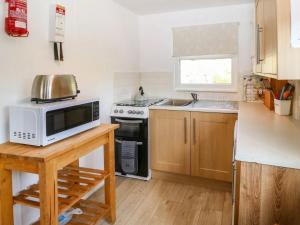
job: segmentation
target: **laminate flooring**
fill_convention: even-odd
[[[176,179],[172,180],[168,180],[160,178],[155,178],[147,182],[128,178],[117,177],[117,188],[116,192],[117,206],[117,216],[116,225],[231,225],[231,217],[232,211],[230,190],[222,188],[219,189],[217,184],[208,185],[209,181],[205,181],[205,185],[182,182],[176,182]],[[103,191],[101,188],[89,198],[97,201],[103,201]],[[98,225],[109,225],[104,220]]]

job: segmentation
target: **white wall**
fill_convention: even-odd
[[[8,106],[24,100],[30,96],[31,83],[36,74],[68,73],[75,74],[78,79],[81,96],[90,96],[101,97],[101,117],[103,122],[108,122],[110,108],[113,101],[113,80],[114,72],[127,72],[138,71],[138,28],[137,19],[135,15],[109,0],[78,0],[74,1],[34,0],[28,0],[28,17],[30,34],[28,38],[14,38],[8,37],[1,28],[0,31],[0,143],[8,140]],[[49,22],[49,4],[56,2],[64,4],[67,10],[66,23],[66,40],[64,47],[65,60],[62,64],[54,62],[52,47],[48,40]],[[15,174],[14,179],[14,186],[15,192],[34,181],[33,175]],[[20,222],[20,210],[15,210],[16,224],[28,224],[34,214],[31,209],[23,208],[22,212],[23,223]],[[101,159],[95,159],[95,155],[101,156],[98,150],[94,155],[82,160],[93,166],[101,165]],[[5,11],[2,3],[0,4],[0,13]],[[0,24],[4,24],[3,14],[1,13]]]
[[[251,73],[252,67],[253,44],[254,38],[253,32],[254,8],[254,3],[230,6],[209,8],[169,13],[140,16],[139,21],[140,53],[140,61],[141,81],[147,91],[152,95],[157,95],[158,86],[166,86],[165,90],[160,89],[159,94],[168,97],[187,97],[188,93],[176,92],[173,89],[173,70],[172,47],[172,28],[177,27],[208,24],[224,23],[229,22],[240,22],[239,39],[239,74],[242,75]],[[205,98],[240,99],[240,93],[231,94],[209,93],[200,93],[200,97]]]

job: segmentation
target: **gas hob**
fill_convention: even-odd
[[[131,100],[119,102],[113,105],[111,113],[112,118],[113,117],[134,118],[138,118],[145,119],[149,118],[149,107],[162,101],[164,100],[162,99],[148,99],[150,100],[141,101],[137,101]]]

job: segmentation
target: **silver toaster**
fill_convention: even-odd
[[[31,95],[31,99],[32,101],[41,102],[49,102],[58,101],[70,98],[74,99],[81,92],[78,90],[78,86],[76,81],[76,77],[73,75],[37,75],[34,80],[32,87]]]

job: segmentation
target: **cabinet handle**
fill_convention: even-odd
[[[195,146],[196,142],[196,120],[197,119],[193,118],[193,143]]]
[[[184,143],[187,144],[187,118],[184,118]]]
[[[261,58],[261,42],[260,44],[261,39],[260,35],[263,31],[263,28],[259,26],[259,23],[257,26],[257,64],[259,64],[263,61],[265,60]]]
[[[234,204],[236,199],[236,182],[237,176],[236,178],[237,174],[237,167],[236,162],[233,162],[232,169],[232,204]]]

